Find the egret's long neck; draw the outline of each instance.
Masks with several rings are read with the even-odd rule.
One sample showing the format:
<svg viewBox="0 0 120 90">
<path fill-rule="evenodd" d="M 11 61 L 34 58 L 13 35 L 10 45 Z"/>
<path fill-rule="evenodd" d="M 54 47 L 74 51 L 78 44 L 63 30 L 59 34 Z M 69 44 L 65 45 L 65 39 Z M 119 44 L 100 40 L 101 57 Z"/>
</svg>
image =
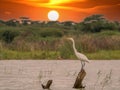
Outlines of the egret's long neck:
<svg viewBox="0 0 120 90">
<path fill-rule="evenodd" d="M 72 40 L 73 44 L 73 47 L 75 54 L 77 51 L 75 47 L 75 43 L 74 40 Z"/>
</svg>

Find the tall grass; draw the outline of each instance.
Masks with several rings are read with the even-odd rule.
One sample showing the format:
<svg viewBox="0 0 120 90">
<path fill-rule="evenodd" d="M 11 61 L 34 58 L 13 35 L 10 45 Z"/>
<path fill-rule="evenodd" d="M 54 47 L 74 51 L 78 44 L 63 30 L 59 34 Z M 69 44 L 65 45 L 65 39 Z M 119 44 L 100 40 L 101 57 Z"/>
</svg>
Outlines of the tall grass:
<svg viewBox="0 0 120 90">
<path fill-rule="evenodd" d="M 76 58 L 73 51 L 72 44 L 71 42 L 66 39 L 66 37 L 70 37 L 71 36 L 59 37 L 42 37 L 38 35 L 40 34 L 34 36 L 33 34 L 27 33 L 28 35 L 20 36 L 16 37 L 13 42 L 9 44 L 2 42 L 4 41 L 0 41 L 0 58 L 3 59 L 76 59 Z M 120 59 L 120 33 L 118 32 L 110 32 L 106 31 L 106 32 L 97 33 L 93 34 L 86 34 L 72 35 L 73 39 L 74 38 L 76 45 L 76 47 L 78 51 L 87 55 L 89 59 Z M 35 38 L 36 36 L 36 40 Z"/>
<path fill-rule="evenodd" d="M 118 35 L 109 35 L 105 34 L 107 35 L 102 34 L 103 32 L 95 34 L 86 34 L 79 37 L 77 37 L 75 38 L 76 42 L 79 46 L 83 46 L 81 47 L 84 51 L 89 52 L 95 52 L 101 50 L 120 50 L 120 36 Z"/>
<path fill-rule="evenodd" d="M 75 41 L 77 50 L 82 53 L 87 54 L 87 56 L 91 59 L 120 59 L 120 35 L 119 37 L 120 33 L 118 32 L 111 32 L 105 31 L 107 32 L 103 32 L 94 34 L 85 34 L 77 36 L 75 36 L 73 37 Z M 62 58 L 66 58 L 65 59 L 69 57 L 71 59 L 76 59 L 75 55 L 74 54 L 71 41 L 68 41 L 64 40 L 64 43 L 63 41 L 62 45 L 59 50 Z"/>
<path fill-rule="evenodd" d="M 99 60 L 119 60 L 120 58 L 120 50 L 99 50 L 99 51 L 92 53 L 86 53 L 86 55 L 90 58 L 88 59 Z"/>
<path fill-rule="evenodd" d="M 52 59 L 59 59 L 59 52 L 51 51 L 31 51 L 33 52 L 27 51 L 23 51 L 25 52 L 20 51 L 8 50 L 5 49 L 1 51 L 3 52 L 0 54 L 0 58 L 1 60 L 4 59 L 4 60 L 7 59 L 11 60 L 12 59 L 17 60 L 22 59 L 20 60 L 24 59 L 28 60 L 29 59 L 36 59 L 34 60 L 43 59 L 49 59 L 47 60 Z"/>
</svg>

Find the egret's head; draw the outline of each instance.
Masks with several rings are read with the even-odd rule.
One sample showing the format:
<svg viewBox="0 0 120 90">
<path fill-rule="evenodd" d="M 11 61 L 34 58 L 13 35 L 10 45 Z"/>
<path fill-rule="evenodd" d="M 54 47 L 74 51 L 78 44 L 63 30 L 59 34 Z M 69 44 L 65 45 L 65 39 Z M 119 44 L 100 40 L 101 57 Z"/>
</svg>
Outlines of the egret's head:
<svg viewBox="0 0 120 90">
<path fill-rule="evenodd" d="M 66 38 L 69 40 L 73 41 L 73 38 Z"/>
</svg>

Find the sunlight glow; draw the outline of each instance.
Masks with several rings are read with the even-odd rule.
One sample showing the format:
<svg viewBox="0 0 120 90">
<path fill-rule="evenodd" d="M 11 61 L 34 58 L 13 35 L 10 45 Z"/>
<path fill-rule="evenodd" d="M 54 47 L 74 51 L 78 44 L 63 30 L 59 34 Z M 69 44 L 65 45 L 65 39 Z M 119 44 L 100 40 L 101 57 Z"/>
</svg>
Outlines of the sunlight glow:
<svg viewBox="0 0 120 90">
<path fill-rule="evenodd" d="M 49 4 L 59 4 L 67 2 L 71 2 L 71 0 L 50 0 Z"/>
<path fill-rule="evenodd" d="M 48 11 L 48 19 L 51 21 L 57 21 L 59 17 L 59 13 L 57 11 L 53 10 L 52 9 L 49 13 Z"/>
<path fill-rule="evenodd" d="M 17 0 L 13 1 L 9 0 L 9 1 L 19 3 L 28 5 L 36 7 L 44 7 L 48 8 L 61 9 L 66 9 L 78 11 L 81 11 L 81 9 L 76 7 L 67 6 L 61 5 L 67 3 L 71 3 L 75 2 L 73 3 L 78 2 L 84 2 L 87 0 Z M 84 11 L 83 9 L 82 11 Z"/>
</svg>

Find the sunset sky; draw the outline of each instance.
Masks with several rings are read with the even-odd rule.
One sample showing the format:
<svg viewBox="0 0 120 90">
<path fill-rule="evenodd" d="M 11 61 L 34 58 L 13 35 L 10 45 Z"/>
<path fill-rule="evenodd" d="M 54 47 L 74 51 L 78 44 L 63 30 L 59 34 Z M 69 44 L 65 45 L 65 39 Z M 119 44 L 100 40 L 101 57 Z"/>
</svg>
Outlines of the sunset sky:
<svg viewBox="0 0 120 90">
<path fill-rule="evenodd" d="M 77 22 L 81 21 L 86 17 L 95 14 L 100 14 L 104 15 L 107 19 L 120 21 L 120 0 L 0 0 L 0 19 L 5 20 L 16 18 L 16 19 L 22 16 L 25 16 L 31 18 L 33 20 L 39 20 L 44 21 L 42 20 L 48 21 L 48 19 L 47 15 L 50 10 L 57 10 L 59 12 L 60 16 L 59 21 L 73 21 Z"/>
</svg>

